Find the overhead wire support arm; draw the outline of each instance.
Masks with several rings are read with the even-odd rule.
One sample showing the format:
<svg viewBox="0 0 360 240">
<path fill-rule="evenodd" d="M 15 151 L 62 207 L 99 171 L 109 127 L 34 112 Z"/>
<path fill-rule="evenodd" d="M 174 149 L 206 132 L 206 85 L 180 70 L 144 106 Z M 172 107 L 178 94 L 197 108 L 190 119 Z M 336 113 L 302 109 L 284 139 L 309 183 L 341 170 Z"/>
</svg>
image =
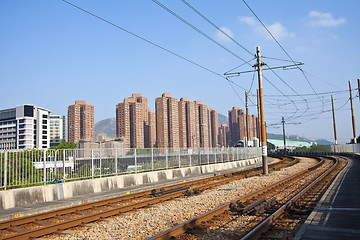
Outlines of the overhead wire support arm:
<svg viewBox="0 0 360 240">
<path fill-rule="evenodd" d="M 281 69 L 285 70 L 290 67 L 295 67 L 300 65 L 304 65 L 304 63 L 299 62 L 301 63 L 296 64 L 281 66 L 265 68 L 262 68 L 262 71 L 266 70 Z M 258 70 L 256 68 L 255 70 L 251 70 L 239 72 L 229 73 L 224 73 L 225 76 L 231 76 L 229 77 L 238 76 L 241 74 L 255 72 Z M 267 65 L 266 63 L 262 62 L 261 64 L 262 66 Z M 252 66 L 255 67 L 257 67 L 257 65 Z"/>
</svg>

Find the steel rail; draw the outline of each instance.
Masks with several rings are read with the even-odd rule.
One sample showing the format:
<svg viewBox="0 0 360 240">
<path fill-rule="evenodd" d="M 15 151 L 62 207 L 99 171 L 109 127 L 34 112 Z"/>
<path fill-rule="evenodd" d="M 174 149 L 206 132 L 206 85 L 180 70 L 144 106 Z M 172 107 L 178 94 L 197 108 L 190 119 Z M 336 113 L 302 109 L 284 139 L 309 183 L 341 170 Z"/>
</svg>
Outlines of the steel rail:
<svg viewBox="0 0 360 240">
<path fill-rule="evenodd" d="M 317 159 L 319 162 L 310 168 L 301 171 L 271 184 L 232 201 L 224 204 L 216 208 L 198 216 L 191 219 L 178 225 L 166 230 L 147 239 L 147 240 L 164 239 L 169 239 L 173 237 L 176 237 L 183 233 L 188 229 L 190 229 L 198 225 L 203 222 L 207 221 L 213 218 L 214 216 L 219 215 L 229 209 L 230 204 L 239 201 L 239 200 L 244 201 L 251 198 L 256 195 L 260 193 L 270 189 L 274 187 L 285 183 L 286 182 L 314 169 L 315 166 L 319 167 L 323 164 L 324 160 L 313 156 L 311 158 Z"/>
<path fill-rule="evenodd" d="M 276 211 L 264 220 L 251 231 L 241 239 L 244 240 L 255 239 L 259 239 L 262 233 L 266 232 L 270 227 L 272 223 L 282 215 L 283 215 L 288 207 L 296 201 L 302 196 L 306 194 L 313 186 L 319 182 L 325 177 L 332 171 L 334 170 L 338 163 L 339 162 L 337 158 L 331 157 L 326 157 L 334 160 L 334 163 L 331 168 L 330 168 L 318 177 L 313 181 L 306 187 L 292 198 L 284 204 Z"/>
<path fill-rule="evenodd" d="M 15 228 L 18 232 L 11 235 L 5 236 L 0 239 L 24 239 L 34 237 L 38 237 L 83 224 L 132 210 L 155 204 L 159 202 L 165 201 L 182 196 L 186 190 L 179 191 L 174 193 L 167 194 L 163 196 L 140 202 L 123 206 L 114 207 L 113 209 L 101 210 L 97 213 L 87 214 L 81 214 L 80 211 L 85 211 L 89 209 L 111 204 L 118 202 L 136 198 L 151 194 L 150 189 L 149 191 L 141 192 L 105 200 L 98 201 L 52 211 L 10 220 L 4 222 L 0 222 L 0 229 Z M 164 187 L 161 188 L 166 189 L 177 187 L 193 185 L 204 182 L 207 184 L 195 188 L 202 190 L 247 177 L 253 173 L 257 174 L 257 172 L 252 169 L 248 169 L 231 174 L 219 175 L 213 177 L 186 182 Z M 71 219 L 58 223 L 45 224 L 37 228 L 28 230 L 21 228 L 21 225 L 34 222 L 44 223 L 44 219 L 60 217 L 70 213 L 75 213 L 79 214 L 79 217 Z M 297 162 L 294 157 L 290 157 L 286 160 L 292 160 L 289 162 L 281 161 L 273 164 L 273 168 L 276 169 L 283 167 L 283 165 L 295 164 Z M 217 182 L 208 183 L 209 180 L 215 180 Z M 229 178 L 232 174 L 235 177 Z M 244 175 L 235 176 L 242 173 Z M 160 188 L 155 189 L 160 191 Z"/>
</svg>

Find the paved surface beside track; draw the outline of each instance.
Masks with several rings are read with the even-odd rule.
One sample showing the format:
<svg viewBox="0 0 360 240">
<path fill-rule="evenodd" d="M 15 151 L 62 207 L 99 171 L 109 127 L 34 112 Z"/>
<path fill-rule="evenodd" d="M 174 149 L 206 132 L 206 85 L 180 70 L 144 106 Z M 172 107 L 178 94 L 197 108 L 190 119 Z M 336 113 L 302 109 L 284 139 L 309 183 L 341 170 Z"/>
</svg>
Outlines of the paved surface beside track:
<svg viewBox="0 0 360 240">
<path fill-rule="evenodd" d="M 296 240 L 315 239 L 323 240 L 336 239 L 360 239 L 360 158 L 352 158 L 349 164 L 338 176 L 324 195 L 295 238 Z"/>
</svg>

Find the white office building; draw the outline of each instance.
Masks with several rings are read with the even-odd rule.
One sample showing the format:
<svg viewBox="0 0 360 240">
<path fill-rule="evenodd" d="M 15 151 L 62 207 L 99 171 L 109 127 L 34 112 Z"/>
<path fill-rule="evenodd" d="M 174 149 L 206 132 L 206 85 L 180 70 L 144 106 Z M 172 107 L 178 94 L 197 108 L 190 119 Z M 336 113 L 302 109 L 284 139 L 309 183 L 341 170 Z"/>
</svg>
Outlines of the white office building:
<svg viewBox="0 0 360 240">
<path fill-rule="evenodd" d="M 56 146 L 60 144 L 62 140 L 68 141 L 67 140 L 68 136 L 67 131 L 68 133 L 68 127 L 67 116 L 55 115 L 50 115 L 50 146 Z"/>
<path fill-rule="evenodd" d="M 50 147 L 49 128 L 49 120 L 50 110 L 39 107 L 32 105 L 22 105 L 10 109 L 0 110 L 0 149 L 45 149 Z"/>
</svg>

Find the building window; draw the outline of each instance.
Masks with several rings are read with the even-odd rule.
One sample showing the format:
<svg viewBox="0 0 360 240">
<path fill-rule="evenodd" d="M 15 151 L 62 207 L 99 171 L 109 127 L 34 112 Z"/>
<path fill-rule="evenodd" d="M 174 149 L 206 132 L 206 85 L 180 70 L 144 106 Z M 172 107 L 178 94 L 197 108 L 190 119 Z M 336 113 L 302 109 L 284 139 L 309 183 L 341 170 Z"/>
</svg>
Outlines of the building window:
<svg viewBox="0 0 360 240">
<path fill-rule="evenodd" d="M 33 106 L 25 105 L 24 106 L 24 116 L 33 117 L 34 115 L 34 110 Z"/>
</svg>

